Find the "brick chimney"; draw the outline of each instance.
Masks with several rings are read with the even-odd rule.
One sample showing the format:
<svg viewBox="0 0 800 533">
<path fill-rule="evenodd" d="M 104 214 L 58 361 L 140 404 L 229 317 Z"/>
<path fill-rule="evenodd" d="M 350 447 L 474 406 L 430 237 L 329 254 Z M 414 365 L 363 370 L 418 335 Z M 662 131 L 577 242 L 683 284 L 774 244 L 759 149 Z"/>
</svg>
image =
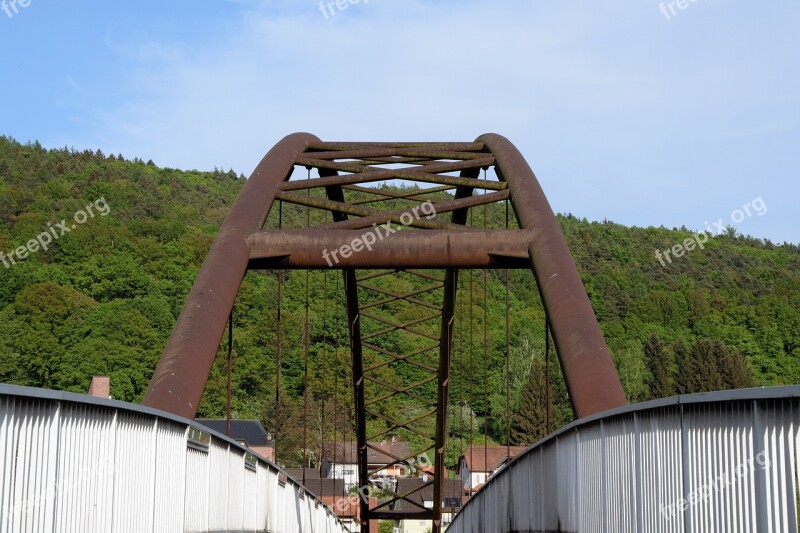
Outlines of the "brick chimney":
<svg viewBox="0 0 800 533">
<path fill-rule="evenodd" d="M 93 376 L 88 392 L 90 396 L 109 399 L 110 397 L 110 376 Z"/>
</svg>

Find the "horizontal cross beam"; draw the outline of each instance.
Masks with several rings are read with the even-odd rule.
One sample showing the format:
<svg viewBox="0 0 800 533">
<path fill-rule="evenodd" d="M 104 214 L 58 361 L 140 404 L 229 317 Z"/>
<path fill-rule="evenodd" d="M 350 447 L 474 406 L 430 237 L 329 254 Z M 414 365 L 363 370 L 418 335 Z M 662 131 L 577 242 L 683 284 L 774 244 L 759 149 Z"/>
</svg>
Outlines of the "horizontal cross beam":
<svg viewBox="0 0 800 533">
<path fill-rule="evenodd" d="M 378 512 L 369 512 L 369 520 L 427 520 L 429 521 L 437 519 L 433 511 L 418 512 L 414 511 L 382 511 Z"/>
<path fill-rule="evenodd" d="M 485 231 L 407 230 L 392 232 L 397 226 L 379 226 L 366 230 L 289 230 L 260 232 L 249 235 L 247 239 L 250 247 L 250 269 L 379 269 L 383 268 L 464 269 L 521 269 L 530 268 L 529 247 L 536 233 L 532 230 L 489 230 Z"/>
</svg>

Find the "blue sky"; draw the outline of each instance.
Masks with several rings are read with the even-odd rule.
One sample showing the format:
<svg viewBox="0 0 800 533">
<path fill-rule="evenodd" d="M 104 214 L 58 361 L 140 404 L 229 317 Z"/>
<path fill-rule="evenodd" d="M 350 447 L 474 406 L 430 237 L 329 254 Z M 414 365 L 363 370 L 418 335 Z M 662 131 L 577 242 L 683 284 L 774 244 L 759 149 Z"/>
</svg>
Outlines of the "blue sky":
<svg viewBox="0 0 800 533">
<path fill-rule="evenodd" d="M 0 134 L 53 147 L 95 148 L 153 160 L 159 165 L 187 169 L 231 168 L 248 175 L 266 151 L 285 134 L 307 130 L 327 140 L 470 140 L 490 130 L 508 136 L 528 158 L 556 211 L 629 225 L 701 228 L 761 196 L 769 211 L 736 224 L 737 231 L 778 242 L 799 242 L 800 154 L 800 1 L 776 0 L 761 3 L 726 0 L 688 0 L 684 10 L 656 0 L 435 1 L 368 0 L 323 16 L 317 0 L 71 1 L 29 0 L 30 6 L 0 12 L 0 72 L 3 82 Z"/>
</svg>

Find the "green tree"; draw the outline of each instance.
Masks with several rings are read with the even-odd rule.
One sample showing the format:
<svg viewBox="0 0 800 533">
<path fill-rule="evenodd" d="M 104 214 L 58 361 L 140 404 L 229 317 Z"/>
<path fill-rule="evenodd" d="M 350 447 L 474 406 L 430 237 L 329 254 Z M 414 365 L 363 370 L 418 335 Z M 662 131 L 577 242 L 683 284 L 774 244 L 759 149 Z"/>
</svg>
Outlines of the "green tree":
<svg viewBox="0 0 800 533">
<path fill-rule="evenodd" d="M 17 353 L 0 340 L 0 383 L 20 383 L 23 379 L 20 369 L 20 354 Z"/>
<path fill-rule="evenodd" d="M 527 382 L 522 392 L 518 411 L 514 414 L 511 432 L 512 442 L 516 445 L 529 445 L 547 436 L 547 408 L 545 370 L 541 360 L 537 358 L 532 363 Z"/>
<path fill-rule="evenodd" d="M 721 372 L 725 386 L 731 389 L 750 388 L 755 386 L 751 368 L 747 360 L 742 353 L 735 349 L 726 350 L 721 362 Z"/>
<path fill-rule="evenodd" d="M 674 344 L 673 349 L 677 370 L 675 381 L 675 389 L 678 394 L 688 394 L 696 391 L 697 386 L 696 379 L 697 377 L 695 367 L 695 362 L 686 346 L 682 340 L 679 340 Z"/>
<path fill-rule="evenodd" d="M 0 264 L 0 381 L 83 391 L 93 373 L 110 373 L 115 398 L 139 400 L 213 239 L 245 182 L 230 172 L 181 171 L 145 165 L 146 157 L 112 161 L 96 151 L 48 150 L 0 136 L 0 252 L 10 252 L 62 218 L 70 224 L 74 213 L 103 196 L 112 209 L 106 217 L 98 215 L 9 269 Z M 800 381 L 800 249 L 795 243 L 780 245 L 731 233 L 710 239 L 706 246 L 662 266 L 652 254 L 694 235 L 689 229 L 628 228 L 609 221 L 593 222 L 566 214 L 558 218 L 630 401 L 668 394 L 663 369 L 674 371 L 673 388 L 679 393 L 733 387 L 794 384 Z M 446 458 L 451 465 L 465 441 L 483 442 L 485 419 L 489 441 L 506 442 L 506 388 L 514 423 L 529 412 L 520 407 L 524 391 L 532 406 L 530 380 L 531 361 L 537 353 L 542 367 L 544 315 L 537 285 L 529 271 L 510 272 L 510 354 L 505 353 L 504 276 L 495 270 L 488 273 L 488 298 L 484 305 L 482 276 L 463 275 L 459 293 L 449 405 L 467 404 L 476 430 L 468 434 L 451 410 Z M 353 391 L 340 276 L 330 275 L 325 293 L 322 274 L 311 273 L 309 379 L 304 381 L 305 273 L 289 272 L 283 294 L 282 416 L 288 436 L 281 441 L 281 459 L 296 461 L 305 393 L 309 400 L 309 443 L 334 434 L 351 436 Z M 274 400 L 277 287 L 274 273 L 249 272 L 235 302 L 233 408 L 236 415 L 263 419 L 267 428 L 274 426 Z M 438 362 L 436 349 L 413 356 L 421 368 L 393 362 L 374 373 L 388 387 L 367 383 L 369 398 L 427 379 Z M 223 341 L 199 410 L 207 416 L 224 416 L 227 356 Z M 551 375 L 554 430 L 572 418 L 562 373 L 554 358 Z M 405 330 L 372 339 L 383 352 L 408 353 L 424 348 L 428 340 Z M 423 413 L 423 403 L 400 395 L 372 407 L 390 419 L 407 420 Z M 305 207 L 286 204 L 271 212 L 264 229 L 306 227 Z M 426 283 L 411 275 L 370 279 L 370 284 L 392 293 L 409 294 Z M 420 316 L 420 308 L 396 302 L 371 308 L 372 314 L 402 324 Z M 655 332 L 673 364 L 648 356 L 642 340 Z M 503 204 L 486 206 L 489 228 L 506 227 Z M 435 398 L 435 379 L 413 390 L 418 397 Z M 430 444 L 411 432 L 397 431 L 414 447 Z M 385 362 L 379 352 L 365 350 L 367 367 Z M 372 435 L 390 427 L 376 417 L 367 420 Z M 438 337 L 438 320 L 414 327 Z M 441 292 L 419 295 L 430 305 L 441 305 Z M 412 204 L 408 199 L 393 199 L 384 205 L 399 210 Z M 487 311 L 487 353 L 483 361 L 483 310 Z M 375 321 L 364 319 L 364 335 L 384 327 Z M 419 430 L 432 431 L 432 417 L 418 421 Z M 330 362 L 335 343 L 341 348 L 337 364 Z M 323 221 L 320 211 L 311 210 L 312 225 Z M 367 198 L 364 192 L 348 191 L 348 199 Z M 383 186 L 409 195 L 415 189 Z M 433 198 L 450 199 L 448 193 L 430 193 Z M 695 345 L 695 339 L 709 339 L 710 344 Z M 505 357 L 510 356 L 510 387 Z M 475 317 L 469 322 L 469 302 Z"/>
<path fill-rule="evenodd" d="M 614 362 L 622 385 L 625 393 L 629 401 L 634 403 L 642 401 L 650 397 L 650 392 L 647 383 L 647 379 L 649 375 L 641 345 L 638 341 L 632 339 L 619 346 L 615 346 L 612 352 Z"/>
<path fill-rule="evenodd" d="M 676 344 L 675 350 L 678 367 L 678 376 L 676 380 L 678 390 L 681 394 L 723 390 L 727 389 L 752 387 L 754 383 L 751 370 L 747 361 L 738 350 L 730 350 L 720 340 L 698 339 L 693 345 L 690 351 L 686 350 L 682 342 Z"/>
<path fill-rule="evenodd" d="M 394 526 L 394 522 L 389 520 L 382 520 L 379 522 L 379 526 L 378 533 L 392 533 L 393 531 Z"/>
<path fill-rule="evenodd" d="M 665 398 L 674 395 L 674 389 L 670 372 L 669 356 L 658 336 L 653 333 L 647 339 L 644 349 L 647 367 L 650 373 L 650 377 L 648 381 L 650 392 L 652 398 Z"/>
<path fill-rule="evenodd" d="M 17 384 L 48 388 L 54 388 L 59 380 L 59 367 L 67 351 L 66 337 L 73 327 L 81 323 L 96 305 L 94 301 L 73 289 L 49 282 L 29 286 L 20 292 L 12 305 L 8 306 L 0 312 L 0 338 L 4 339 L 9 349 L 17 359 L 19 368 L 11 374 L 16 376 Z"/>
</svg>

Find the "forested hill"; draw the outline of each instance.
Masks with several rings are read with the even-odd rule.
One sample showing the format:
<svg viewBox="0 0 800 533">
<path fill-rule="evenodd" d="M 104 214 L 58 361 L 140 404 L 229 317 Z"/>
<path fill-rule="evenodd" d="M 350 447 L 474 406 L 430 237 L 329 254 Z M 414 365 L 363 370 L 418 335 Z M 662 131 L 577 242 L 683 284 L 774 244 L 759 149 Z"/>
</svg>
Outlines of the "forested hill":
<svg viewBox="0 0 800 533">
<path fill-rule="evenodd" d="M 0 381 L 84 392 L 92 375 L 110 374 L 114 398 L 139 401 L 214 234 L 245 181 L 234 172 L 180 171 L 97 151 L 47 150 L 0 137 L 0 247 L 5 263 L 0 263 Z M 688 374 L 705 375 L 709 363 L 697 364 L 704 352 L 741 354 L 757 385 L 800 383 L 800 248 L 739 236 L 730 231 L 662 267 L 654 251 L 668 249 L 692 236 L 690 230 L 642 229 L 561 216 L 561 224 L 632 402 L 652 397 L 652 389 L 682 391 L 703 388 L 705 383 L 688 383 Z M 234 406 L 238 416 L 262 418 L 269 427 L 274 397 L 276 276 L 271 273 L 249 273 L 236 306 Z M 536 287 L 530 272 L 512 272 L 512 409 L 532 400 L 543 348 L 543 317 Z M 314 297 L 311 307 L 312 339 L 309 389 L 312 408 L 323 425 L 327 414 L 315 403 L 321 391 L 332 391 L 348 402 L 345 362 L 320 359 L 333 351 L 335 341 L 346 347 L 346 338 L 323 330 L 325 300 L 336 308 L 338 275 L 312 274 Z M 504 284 L 501 272 L 491 272 L 487 323 L 491 340 L 489 369 L 490 397 L 473 396 L 469 416 L 489 416 L 492 436 L 503 436 Z M 287 352 L 283 364 L 285 407 L 297 415 L 303 393 L 302 320 L 304 275 L 289 272 L 283 297 Z M 201 410 L 206 417 L 223 414 L 225 375 L 221 364 L 214 369 Z M 453 389 L 462 404 L 482 378 L 457 376 Z M 725 385 L 731 370 L 723 367 L 707 383 Z M 47 247 L 31 245 L 43 232 L 57 235 Z M 532 428 L 514 427 L 521 441 L 534 435 Z M 483 315 L 480 301 L 473 301 L 477 318 Z M 65 219 L 69 232 L 55 229 Z M 24 259 L 14 251 L 27 246 Z M 561 411 L 569 410 L 560 395 Z M 318 297 L 327 289 L 329 298 Z"/>
</svg>

